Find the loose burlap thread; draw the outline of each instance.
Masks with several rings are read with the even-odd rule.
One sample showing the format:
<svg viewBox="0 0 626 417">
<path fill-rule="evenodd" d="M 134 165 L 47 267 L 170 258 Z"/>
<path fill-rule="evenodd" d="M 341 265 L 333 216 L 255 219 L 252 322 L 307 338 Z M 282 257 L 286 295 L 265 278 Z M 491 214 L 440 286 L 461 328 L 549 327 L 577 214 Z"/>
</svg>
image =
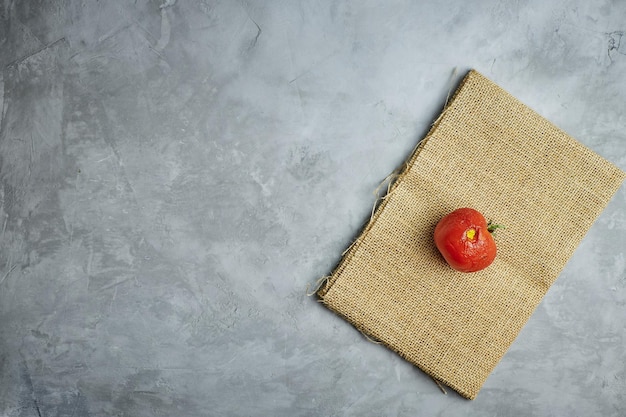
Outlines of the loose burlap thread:
<svg viewBox="0 0 626 417">
<path fill-rule="evenodd" d="M 353 324 L 360 331 L 391 349 L 435 379 L 452 388 L 468 399 L 474 399 L 489 375 L 512 343 L 593 223 L 619 188 L 626 175 L 614 165 L 575 140 L 473 69 L 465 77 L 441 115 L 417 148 L 360 235 L 345 253 L 332 275 L 323 281 L 317 293 L 321 302 Z M 459 207 L 474 207 L 490 219 L 507 227 L 496 236 L 498 254 L 493 264 L 485 270 L 470 274 L 454 271 L 446 264 L 433 243 L 433 232 L 439 218 Z"/>
</svg>

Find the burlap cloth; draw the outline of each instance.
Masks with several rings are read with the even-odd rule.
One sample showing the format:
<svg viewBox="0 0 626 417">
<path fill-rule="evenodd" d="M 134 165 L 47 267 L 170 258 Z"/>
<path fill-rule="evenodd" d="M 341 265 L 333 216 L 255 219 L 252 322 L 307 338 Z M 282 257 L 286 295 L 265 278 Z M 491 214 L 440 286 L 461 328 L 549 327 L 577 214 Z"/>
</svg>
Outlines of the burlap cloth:
<svg viewBox="0 0 626 417">
<path fill-rule="evenodd" d="M 622 171 L 563 132 L 476 71 L 470 71 L 441 115 L 415 152 L 366 227 L 318 292 L 321 301 L 368 336 L 379 341 L 434 378 L 470 399 L 475 398 L 484 382 L 521 330 L 592 224 L 618 189 L 625 176 Z M 454 271 L 446 264 L 433 243 L 433 231 L 438 220 L 453 209 L 466 206 L 475 208 L 494 221 L 507 227 L 496 234 L 498 254 L 493 264 L 483 271 L 467 274 Z"/>
</svg>

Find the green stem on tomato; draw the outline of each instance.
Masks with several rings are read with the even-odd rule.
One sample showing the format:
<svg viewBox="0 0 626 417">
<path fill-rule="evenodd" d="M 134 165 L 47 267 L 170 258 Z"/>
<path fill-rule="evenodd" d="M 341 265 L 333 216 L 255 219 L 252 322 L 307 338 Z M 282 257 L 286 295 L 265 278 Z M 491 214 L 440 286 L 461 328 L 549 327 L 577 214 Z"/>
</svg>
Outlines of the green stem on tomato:
<svg viewBox="0 0 626 417">
<path fill-rule="evenodd" d="M 490 221 L 488 224 L 488 232 L 493 233 L 497 230 L 495 229 L 506 229 L 505 225 L 495 224 Z"/>
</svg>

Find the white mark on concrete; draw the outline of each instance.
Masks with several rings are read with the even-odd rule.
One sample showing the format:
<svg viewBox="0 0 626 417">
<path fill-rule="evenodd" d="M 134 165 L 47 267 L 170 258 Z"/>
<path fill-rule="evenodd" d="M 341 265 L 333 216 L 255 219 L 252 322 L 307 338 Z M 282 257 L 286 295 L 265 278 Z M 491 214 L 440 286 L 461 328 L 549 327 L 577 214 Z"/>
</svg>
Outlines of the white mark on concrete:
<svg viewBox="0 0 626 417">
<path fill-rule="evenodd" d="M 100 163 L 109 159 L 113 157 L 114 155 L 115 154 L 110 154 L 110 155 L 97 161 L 96 162 L 96 163 Z"/>
<path fill-rule="evenodd" d="M 0 73 L 0 133 L 2 130 L 2 126 L 5 114 L 4 101 L 4 77 L 3 73 Z"/>
<path fill-rule="evenodd" d="M 164 7 L 161 11 L 161 34 L 159 39 L 154 49 L 157 51 L 162 52 L 168 44 L 170 40 L 171 31 L 171 27 L 167 11 Z"/>
<path fill-rule="evenodd" d="M 90 252 L 89 255 L 86 270 L 88 278 L 90 276 L 91 276 L 92 265 L 94 256 L 93 242 L 93 238 L 92 237 L 89 247 Z"/>
<path fill-rule="evenodd" d="M 160 37 L 154 49 L 159 52 L 162 52 L 169 43 L 171 34 L 171 26 L 168 14 L 167 9 L 175 4 L 177 0 L 167 0 L 160 6 L 161 12 L 161 32 Z"/>
<path fill-rule="evenodd" d="M 5 218 L 2 230 L 2 234 L 1 232 L 0 237 L 3 237 L 6 230 L 6 228 L 8 220 L 9 215 L 5 213 Z M 4 206 L 4 202 L 3 200 L 3 204 Z"/>
<path fill-rule="evenodd" d="M 164 9 L 168 7 L 174 6 L 176 4 L 177 0 L 166 0 L 160 7 L 160 9 Z"/>
</svg>

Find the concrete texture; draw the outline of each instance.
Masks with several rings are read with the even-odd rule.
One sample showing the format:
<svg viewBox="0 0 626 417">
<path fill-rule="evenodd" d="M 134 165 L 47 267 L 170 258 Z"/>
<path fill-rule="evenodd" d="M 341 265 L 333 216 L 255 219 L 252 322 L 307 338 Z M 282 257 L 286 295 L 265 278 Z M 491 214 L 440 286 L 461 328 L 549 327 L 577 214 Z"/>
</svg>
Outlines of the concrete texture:
<svg viewBox="0 0 626 417">
<path fill-rule="evenodd" d="M 589 147 L 626 170 L 626 3 L 619 1 L 422 1 L 227 1 L 193 0 L 78 1 L 68 0 L 32 1 L 3 0 L 0 4 L 0 416 L 625 416 L 626 408 L 626 188 L 616 195 L 474 402 L 450 392 L 445 397 L 428 377 L 383 347 L 370 343 L 348 324 L 305 295 L 307 285 L 329 272 L 370 214 L 375 186 L 406 158 L 443 106 L 454 67 L 453 84 L 470 68 L 476 68 Z"/>
</svg>

